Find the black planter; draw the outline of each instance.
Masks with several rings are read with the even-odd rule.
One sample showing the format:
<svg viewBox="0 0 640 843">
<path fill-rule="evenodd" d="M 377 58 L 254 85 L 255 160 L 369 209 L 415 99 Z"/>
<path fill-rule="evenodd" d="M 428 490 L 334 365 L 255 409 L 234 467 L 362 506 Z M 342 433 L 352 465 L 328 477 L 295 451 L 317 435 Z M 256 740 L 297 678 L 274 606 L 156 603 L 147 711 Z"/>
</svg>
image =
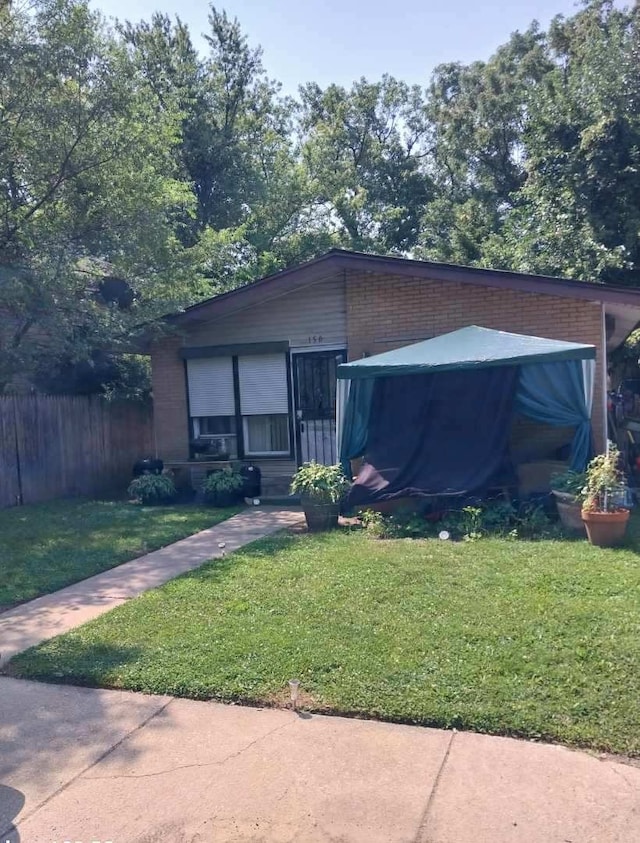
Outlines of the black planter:
<svg viewBox="0 0 640 843">
<path fill-rule="evenodd" d="M 135 478 L 143 475 L 146 473 L 158 475 L 162 474 L 164 466 L 163 460 L 159 459 L 146 458 L 137 461 L 133 466 L 133 477 Z"/>
<path fill-rule="evenodd" d="M 234 506 L 240 501 L 240 492 L 236 491 L 217 491 L 207 493 L 206 498 L 206 502 L 215 507 L 224 508 Z"/>
</svg>

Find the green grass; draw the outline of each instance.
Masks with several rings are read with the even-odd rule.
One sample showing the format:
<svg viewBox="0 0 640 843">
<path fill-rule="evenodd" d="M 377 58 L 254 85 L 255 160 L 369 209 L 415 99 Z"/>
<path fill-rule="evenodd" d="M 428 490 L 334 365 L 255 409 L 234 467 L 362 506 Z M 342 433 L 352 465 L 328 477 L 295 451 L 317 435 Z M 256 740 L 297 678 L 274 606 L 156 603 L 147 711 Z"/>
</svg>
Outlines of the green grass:
<svg viewBox="0 0 640 843">
<path fill-rule="evenodd" d="M 630 755 L 640 755 L 640 558 L 633 548 L 600 551 L 583 541 L 527 541 L 488 539 L 473 543 L 401 540 L 375 541 L 358 531 L 312 536 L 284 536 L 267 539 L 154 590 L 75 631 L 16 657 L 9 671 L 24 677 L 194 697 L 276 704 L 287 700 L 287 679 L 298 677 L 309 708 L 409 722 L 552 740 Z"/>
<path fill-rule="evenodd" d="M 220 510 L 193 506 L 144 507 L 124 502 L 66 500 L 0 510 L 0 610 L 51 592 L 105 570 L 206 528 L 224 519 L 237 510 Z"/>
</svg>

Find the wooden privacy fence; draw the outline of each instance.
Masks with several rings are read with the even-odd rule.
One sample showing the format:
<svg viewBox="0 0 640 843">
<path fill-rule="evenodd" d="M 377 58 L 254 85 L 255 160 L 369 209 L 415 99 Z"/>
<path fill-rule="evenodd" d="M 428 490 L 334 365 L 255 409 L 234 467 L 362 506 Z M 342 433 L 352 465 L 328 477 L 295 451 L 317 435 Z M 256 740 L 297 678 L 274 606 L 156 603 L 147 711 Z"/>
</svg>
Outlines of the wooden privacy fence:
<svg viewBox="0 0 640 843">
<path fill-rule="evenodd" d="M 133 462 L 153 453 L 152 407 L 140 403 L 110 402 L 95 396 L 19 396 L 0 396 L 0 508 L 70 496 L 95 496 L 123 492 L 131 478 Z"/>
</svg>

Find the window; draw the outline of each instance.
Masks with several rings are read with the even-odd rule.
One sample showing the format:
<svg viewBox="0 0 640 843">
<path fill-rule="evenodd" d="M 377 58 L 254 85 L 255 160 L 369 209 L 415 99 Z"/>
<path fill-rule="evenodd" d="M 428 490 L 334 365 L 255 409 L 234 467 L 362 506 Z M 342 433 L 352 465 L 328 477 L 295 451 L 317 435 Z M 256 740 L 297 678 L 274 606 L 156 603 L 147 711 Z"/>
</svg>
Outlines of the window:
<svg viewBox="0 0 640 843">
<path fill-rule="evenodd" d="M 235 416 L 220 416 L 218 417 L 204 417 L 193 419 L 199 428 L 198 434 L 201 436 L 235 435 Z"/>
<path fill-rule="evenodd" d="M 282 353 L 187 359 L 189 404 L 194 437 L 209 443 L 206 455 L 234 458 L 249 456 L 287 456 L 291 449 L 289 426 L 289 380 L 286 354 Z"/>
<path fill-rule="evenodd" d="M 221 459 L 234 459 L 238 457 L 236 422 L 235 416 L 220 416 L 212 417 L 193 417 L 194 438 L 205 440 L 208 444 L 207 454 L 213 458 L 217 457 Z"/>
<path fill-rule="evenodd" d="M 245 454 L 254 456 L 263 455 L 288 454 L 290 449 L 289 442 L 289 434 L 288 415 L 279 414 L 277 415 L 259 415 L 243 417 Z"/>
<path fill-rule="evenodd" d="M 286 359 L 282 353 L 256 356 L 242 356 L 238 358 L 238 370 L 241 414 L 243 418 L 243 427 L 245 452 L 249 455 L 284 455 L 290 452 L 288 413 L 288 383 Z"/>
</svg>

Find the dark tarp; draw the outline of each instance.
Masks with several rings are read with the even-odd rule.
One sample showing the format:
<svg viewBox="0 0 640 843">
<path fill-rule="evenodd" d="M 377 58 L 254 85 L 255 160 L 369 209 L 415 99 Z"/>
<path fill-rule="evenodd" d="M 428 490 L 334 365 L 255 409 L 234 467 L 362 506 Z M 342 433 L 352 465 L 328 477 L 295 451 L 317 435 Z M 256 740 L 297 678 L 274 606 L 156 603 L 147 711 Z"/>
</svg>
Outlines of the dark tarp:
<svg viewBox="0 0 640 843">
<path fill-rule="evenodd" d="M 357 506 L 399 497 L 469 493 L 487 487 L 503 469 L 512 414 L 513 400 L 518 371 L 517 365 L 376 378 L 372 396 L 366 450 L 367 460 L 350 492 L 346 505 Z"/>
</svg>

